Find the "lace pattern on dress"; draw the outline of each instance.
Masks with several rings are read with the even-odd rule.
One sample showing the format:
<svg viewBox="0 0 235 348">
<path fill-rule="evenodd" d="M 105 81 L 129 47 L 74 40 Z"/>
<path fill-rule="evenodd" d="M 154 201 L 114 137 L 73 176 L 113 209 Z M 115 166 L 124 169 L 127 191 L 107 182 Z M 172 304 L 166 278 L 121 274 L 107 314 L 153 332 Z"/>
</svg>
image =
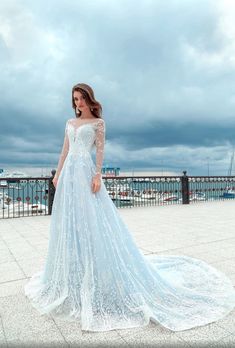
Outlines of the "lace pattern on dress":
<svg viewBox="0 0 235 348">
<path fill-rule="evenodd" d="M 59 176 L 63 166 L 65 160 L 69 151 L 69 140 L 67 132 L 68 120 L 66 123 L 65 129 L 64 140 L 61 152 L 59 159 L 55 176 L 58 179 Z"/>
<path fill-rule="evenodd" d="M 98 120 L 85 122 L 78 125 L 76 123 L 74 119 L 70 119 L 66 122 L 64 140 L 63 146 L 61 152 L 59 159 L 55 176 L 56 177 L 58 178 L 60 174 L 64 164 L 66 158 L 69 152 L 70 147 L 69 142 L 70 144 L 70 141 L 67 130 L 69 125 L 73 127 L 74 129 L 73 141 L 76 141 L 75 140 L 78 135 L 79 130 L 84 126 L 89 125 L 93 126 L 95 131 L 95 138 L 94 143 L 96 146 L 96 174 L 101 174 L 102 167 L 103 163 L 104 154 L 105 136 L 105 122 L 103 119 L 99 118 Z"/>
<path fill-rule="evenodd" d="M 100 119 L 96 124 L 95 126 L 96 130 L 96 137 L 95 141 L 96 149 L 96 172 L 97 174 L 101 174 L 102 167 L 104 155 L 105 136 L 105 123 L 103 119 Z"/>
</svg>

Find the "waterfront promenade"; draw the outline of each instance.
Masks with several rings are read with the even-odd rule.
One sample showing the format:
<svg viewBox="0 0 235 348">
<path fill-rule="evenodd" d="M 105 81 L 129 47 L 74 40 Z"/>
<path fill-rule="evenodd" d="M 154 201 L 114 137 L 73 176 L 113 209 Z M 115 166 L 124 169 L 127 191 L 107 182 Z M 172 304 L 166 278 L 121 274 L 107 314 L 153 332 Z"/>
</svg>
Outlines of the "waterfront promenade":
<svg viewBox="0 0 235 348">
<path fill-rule="evenodd" d="M 0 347 L 42 347 L 175 347 L 235 347 L 235 309 L 226 317 L 216 322 L 200 327 L 180 332 L 173 332 L 163 327 L 159 324 L 151 323 L 146 327 L 97 333 L 82 332 L 79 323 L 70 323 L 47 316 L 42 316 L 33 308 L 24 294 L 23 288 L 29 277 L 41 268 L 44 262 L 47 250 L 50 216 L 38 216 L 6 219 L 0 220 Z M 216 267 L 228 275 L 235 286 L 235 200 L 231 201 L 216 201 L 186 205 L 175 205 L 118 209 L 121 215 L 135 239 L 137 244 L 144 254 L 154 253 L 159 254 L 177 254 L 186 255 L 202 259 Z"/>
</svg>

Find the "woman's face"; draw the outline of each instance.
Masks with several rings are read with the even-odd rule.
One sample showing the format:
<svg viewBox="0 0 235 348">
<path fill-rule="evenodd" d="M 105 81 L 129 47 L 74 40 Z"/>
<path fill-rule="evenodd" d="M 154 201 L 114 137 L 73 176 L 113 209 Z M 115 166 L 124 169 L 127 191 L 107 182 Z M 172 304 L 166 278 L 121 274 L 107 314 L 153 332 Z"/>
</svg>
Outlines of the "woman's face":
<svg viewBox="0 0 235 348">
<path fill-rule="evenodd" d="M 82 93 L 78 91 L 74 91 L 73 96 L 76 107 L 76 109 L 79 109 L 80 111 L 84 111 L 89 109 L 89 107 L 86 102 L 85 97 L 81 94 Z"/>
</svg>

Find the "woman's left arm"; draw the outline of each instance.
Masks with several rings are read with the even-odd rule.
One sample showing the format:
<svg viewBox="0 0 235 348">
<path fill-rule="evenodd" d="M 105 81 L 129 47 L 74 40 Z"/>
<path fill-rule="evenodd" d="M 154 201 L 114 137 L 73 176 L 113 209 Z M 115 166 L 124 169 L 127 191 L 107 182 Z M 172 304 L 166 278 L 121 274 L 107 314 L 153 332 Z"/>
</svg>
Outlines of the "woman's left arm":
<svg viewBox="0 0 235 348">
<path fill-rule="evenodd" d="M 102 171 L 102 167 L 104 155 L 105 135 L 105 122 L 103 119 L 99 119 L 97 123 L 96 136 L 95 142 L 96 146 L 96 172 L 93 178 L 92 179 L 92 190 L 93 192 L 97 192 L 100 188 L 101 184 Z"/>
</svg>

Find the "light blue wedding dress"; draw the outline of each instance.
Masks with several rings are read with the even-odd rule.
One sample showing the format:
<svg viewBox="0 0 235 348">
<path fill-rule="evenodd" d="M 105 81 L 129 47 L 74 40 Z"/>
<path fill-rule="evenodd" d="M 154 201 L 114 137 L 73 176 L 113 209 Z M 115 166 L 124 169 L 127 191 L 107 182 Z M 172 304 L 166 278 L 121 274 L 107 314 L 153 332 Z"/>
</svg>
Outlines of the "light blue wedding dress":
<svg viewBox="0 0 235 348">
<path fill-rule="evenodd" d="M 144 255 L 138 248 L 128 228 L 122 220 L 116 207 L 110 197 L 102 180 L 100 190 L 93 194 L 91 188 L 92 177 L 101 171 L 104 152 L 105 134 L 105 123 L 103 119 L 93 119 L 82 123 L 76 119 L 71 119 L 66 122 L 64 143 L 56 173 L 58 180 L 52 210 L 47 257 L 43 269 L 39 272 L 35 273 L 25 286 L 25 294 L 30 300 L 33 306 L 42 314 L 49 314 L 71 321 L 79 321 L 82 330 L 95 331 L 104 331 L 144 326 L 151 320 L 173 331 L 180 331 L 207 324 L 221 319 L 235 308 L 235 289 L 227 276 L 202 260 L 186 256 L 176 255 Z M 92 148 L 96 148 L 96 163 L 91 159 Z"/>
</svg>

